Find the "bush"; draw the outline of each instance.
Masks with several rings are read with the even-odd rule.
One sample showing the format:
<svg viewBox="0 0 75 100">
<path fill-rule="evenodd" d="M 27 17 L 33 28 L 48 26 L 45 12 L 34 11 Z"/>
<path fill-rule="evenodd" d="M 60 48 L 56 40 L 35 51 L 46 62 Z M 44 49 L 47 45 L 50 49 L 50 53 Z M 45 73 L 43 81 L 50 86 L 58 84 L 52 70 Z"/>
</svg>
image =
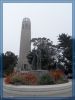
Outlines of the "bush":
<svg viewBox="0 0 75 100">
<path fill-rule="evenodd" d="M 11 83 L 17 85 L 25 84 L 25 80 L 23 80 L 23 78 L 18 76 L 18 75 L 14 76 L 13 75 Z"/>
<path fill-rule="evenodd" d="M 49 74 L 55 81 L 59 80 L 63 75 L 64 77 L 64 73 L 60 70 L 51 70 Z"/>
<path fill-rule="evenodd" d="M 10 65 L 10 68 L 6 68 L 8 69 L 4 70 L 3 74 L 4 78 L 6 76 L 9 76 L 12 72 L 13 74 L 13 69 Z"/>
<path fill-rule="evenodd" d="M 9 84 L 12 83 L 10 84 L 21 85 L 36 85 L 38 82 L 38 80 L 35 74 L 29 73 L 22 73 L 24 74 L 20 73 L 12 73 L 10 77 L 6 77 L 5 83 Z M 11 82 L 10 80 L 11 78 Z"/>
<path fill-rule="evenodd" d="M 60 78 L 57 82 L 56 80 L 56 84 L 60 84 L 68 82 L 68 80 L 65 76 L 63 76 L 61 77 Z"/>
<path fill-rule="evenodd" d="M 47 74 L 45 75 L 43 75 L 40 80 L 39 83 L 41 85 L 47 85 L 54 84 L 54 80 Z"/>
<path fill-rule="evenodd" d="M 61 70 L 54 70 L 50 71 L 49 75 L 54 79 L 56 84 L 59 83 L 63 83 L 68 82 L 68 80 L 65 75 L 63 71 Z"/>
<path fill-rule="evenodd" d="M 10 84 L 12 80 L 11 76 L 6 76 L 5 80 L 4 80 L 6 84 Z"/>
<path fill-rule="evenodd" d="M 6 84 L 22 85 L 48 85 L 55 84 L 59 84 L 63 83 L 68 82 L 68 80 L 64 73 L 60 70 L 51 70 L 50 72 L 46 74 L 41 76 L 41 77 L 36 76 L 36 74 L 30 72 L 26 73 L 21 73 L 17 72 L 19 73 L 15 72 L 8 76 L 6 76 L 5 81 Z"/>
<path fill-rule="evenodd" d="M 35 74 L 29 73 L 28 72 L 25 76 L 26 84 L 29 85 L 36 85 L 38 80 Z"/>
</svg>

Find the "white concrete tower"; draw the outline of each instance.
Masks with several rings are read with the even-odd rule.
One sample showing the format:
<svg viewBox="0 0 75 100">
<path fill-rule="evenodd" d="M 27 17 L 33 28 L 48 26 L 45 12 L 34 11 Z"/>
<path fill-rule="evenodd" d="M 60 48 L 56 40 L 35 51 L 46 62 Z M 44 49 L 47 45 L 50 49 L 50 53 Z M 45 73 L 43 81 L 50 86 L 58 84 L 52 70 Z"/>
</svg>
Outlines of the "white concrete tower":
<svg viewBox="0 0 75 100">
<path fill-rule="evenodd" d="M 20 49 L 18 62 L 18 66 L 19 70 L 25 70 L 23 69 L 28 70 L 30 69 L 29 64 L 27 58 L 28 57 L 26 57 L 29 52 L 30 50 L 31 52 L 31 41 L 30 43 L 31 37 L 31 23 L 29 18 L 24 18 L 22 24 L 21 36 L 20 45 Z"/>
</svg>

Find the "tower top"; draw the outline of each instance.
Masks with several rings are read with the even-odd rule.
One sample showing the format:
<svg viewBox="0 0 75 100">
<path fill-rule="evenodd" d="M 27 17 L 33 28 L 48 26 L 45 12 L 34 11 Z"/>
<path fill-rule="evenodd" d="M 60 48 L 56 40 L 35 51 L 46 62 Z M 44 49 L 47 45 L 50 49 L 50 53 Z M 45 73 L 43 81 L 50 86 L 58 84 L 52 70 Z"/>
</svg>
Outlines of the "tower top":
<svg viewBox="0 0 75 100">
<path fill-rule="evenodd" d="M 23 22 L 30 22 L 30 18 L 26 17 L 27 18 L 23 18 Z"/>
</svg>

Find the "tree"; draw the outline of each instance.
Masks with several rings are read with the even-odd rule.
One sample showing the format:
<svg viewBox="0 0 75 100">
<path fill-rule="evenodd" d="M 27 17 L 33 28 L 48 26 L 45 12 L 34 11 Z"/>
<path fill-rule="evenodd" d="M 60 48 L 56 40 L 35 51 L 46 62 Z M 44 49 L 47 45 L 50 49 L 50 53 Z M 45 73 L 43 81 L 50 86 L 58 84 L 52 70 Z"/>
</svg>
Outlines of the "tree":
<svg viewBox="0 0 75 100">
<path fill-rule="evenodd" d="M 36 50 L 32 50 L 32 52 L 30 52 L 27 56 L 27 57 L 29 64 L 33 65 L 32 66 L 32 69 L 36 70 L 37 68 L 37 57 L 36 53 L 37 51 Z M 36 66 L 36 67 L 35 68 L 35 66 Z"/>
<path fill-rule="evenodd" d="M 51 63 L 54 63 L 53 55 L 55 55 L 55 52 L 54 47 L 52 43 L 52 41 L 49 41 L 51 40 L 44 37 L 42 38 L 33 38 L 31 41 L 32 44 L 33 42 L 33 47 L 34 47 L 32 51 L 32 52 L 29 53 L 27 57 L 30 64 L 32 64 L 33 67 L 31 68 L 36 69 L 46 69 L 47 71 L 48 67 L 48 65 L 49 67 Z"/>
<path fill-rule="evenodd" d="M 16 55 L 10 51 L 8 51 L 4 54 L 3 55 L 3 68 L 4 74 L 8 75 L 8 74 L 12 73 L 14 68 L 17 63 L 17 59 L 18 60 Z"/>
<path fill-rule="evenodd" d="M 59 42 L 58 47 L 62 49 L 63 53 L 63 57 L 64 59 L 63 60 L 67 69 L 68 69 L 68 72 L 72 73 L 72 40 L 71 36 L 67 35 L 69 34 L 62 33 L 61 36 L 60 34 L 58 38 Z"/>
</svg>

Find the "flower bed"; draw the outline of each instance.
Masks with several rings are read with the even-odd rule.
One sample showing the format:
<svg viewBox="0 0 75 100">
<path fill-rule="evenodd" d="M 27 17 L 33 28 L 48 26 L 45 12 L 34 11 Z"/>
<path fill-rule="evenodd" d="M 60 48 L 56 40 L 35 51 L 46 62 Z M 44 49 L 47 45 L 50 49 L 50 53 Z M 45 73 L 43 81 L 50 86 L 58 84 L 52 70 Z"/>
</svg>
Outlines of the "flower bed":
<svg viewBox="0 0 75 100">
<path fill-rule="evenodd" d="M 45 75 L 41 75 L 39 78 L 39 75 L 30 71 L 26 73 L 19 73 L 21 72 L 12 73 L 11 75 L 7 76 L 6 75 L 5 82 L 7 84 L 21 85 L 48 85 L 55 84 L 64 83 L 68 82 L 68 80 L 65 75 L 61 70 L 53 70 L 49 71 L 50 72 L 43 74 Z"/>
<path fill-rule="evenodd" d="M 13 73 L 12 75 L 8 76 L 5 78 L 5 82 L 6 84 L 10 84 L 21 85 L 21 84 L 24 85 L 36 85 L 37 83 L 38 77 L 37 79 L 36 75 L 29 73 L 22 73 L 24 74 L 20 73 L 14 73 L 16 74 Z"/>
</svg>

